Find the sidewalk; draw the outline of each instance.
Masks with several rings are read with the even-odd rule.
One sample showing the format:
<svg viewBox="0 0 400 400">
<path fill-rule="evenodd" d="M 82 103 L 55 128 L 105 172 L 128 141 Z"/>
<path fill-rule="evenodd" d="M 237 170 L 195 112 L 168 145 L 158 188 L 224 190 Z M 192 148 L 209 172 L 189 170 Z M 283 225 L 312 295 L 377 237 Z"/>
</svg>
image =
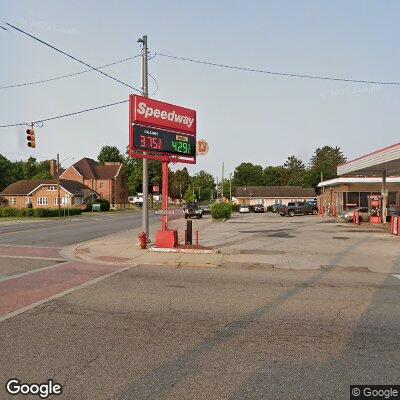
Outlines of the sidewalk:
<svg viewBox="0 0 400 400">
<path fill-rule="evenodd" d="M 161 253 L 139 249 L 137 237 L 141 229 L 123 232 L 87 242 L 62 251 L 68 259 L 127 266 L 163 265 L 173 267 L 214 267 L 258 269 L 273 268 L 292 270 L 312 270 L 329 268 L 377 272 L 386 274 L 400 273 L 400 240 L 380 230 L 356 227 L 349 224 L 323 223 L 315 217 L 283 218 L 268 213 L 244 216 L 235 214 L 231 220 L 224 222 L 213 222 L 210 217 L 193 221 L 193 231 L 199 230 L 200 244 L 220 250 L 218 254 Z M 169 222 L 169 228 L 178 230 L 179 241 L 182 242 L 187 220 L 181 218 Z M 159 223 L 151 225 L 150 230 L 153 234 L 160 227 Z"/>
</svg>

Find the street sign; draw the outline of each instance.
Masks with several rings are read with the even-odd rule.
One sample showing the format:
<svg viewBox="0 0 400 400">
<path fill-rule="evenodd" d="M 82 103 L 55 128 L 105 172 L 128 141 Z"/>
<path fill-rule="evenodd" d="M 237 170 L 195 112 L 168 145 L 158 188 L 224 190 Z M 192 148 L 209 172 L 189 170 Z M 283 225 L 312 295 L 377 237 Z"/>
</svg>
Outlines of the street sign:
<svg viewBox="0 0 400 400">
<path fill-rule="evenodd" d="M 174 131 L 178 131 L 193 135 L 196 135 L 196 111 L 179 106 L 159 101 L 136 95 L 132 95 L 130 102 L 131 111 L 133 119 L 132 122 L 147 126 L 151 126 Z"/>
<path fill-rule="evenodd" d="M 200 155 L 206 155 L 208 152 L 209 148 L 208 143 L 203 139 L 201 139 L 197 141 L 197 154 Z"/>
<path fill-rule="evenodd" d="M 196 141 L 195 136 L 185 134 L 178 132 L 174 132 L 156 128 L 145 127 L 140 125 L 133 125 L 133 149 L 153 151 L 157 153 L 169 154 L 190 157 L 195 157 L 196 153 Z"/>
<path fill-rule="evenodd" d="M 144 158 L 161 161 L 170 162 L 178 162 L 196 164 L 196 111 L 190 109 L 141 96 L 135 95 L 130 95 L 129 101 L 130 137 L 129 149 L 131 158 Z"/>
<path fill-rule="evenodd" d="M 156 216 L 157 215 L 171 215 L 175 213 L 175 210 L 171 209 L 173 210 L 166 209 L 168 210 L 157 210 L 154 212 Z"/>
</svg>

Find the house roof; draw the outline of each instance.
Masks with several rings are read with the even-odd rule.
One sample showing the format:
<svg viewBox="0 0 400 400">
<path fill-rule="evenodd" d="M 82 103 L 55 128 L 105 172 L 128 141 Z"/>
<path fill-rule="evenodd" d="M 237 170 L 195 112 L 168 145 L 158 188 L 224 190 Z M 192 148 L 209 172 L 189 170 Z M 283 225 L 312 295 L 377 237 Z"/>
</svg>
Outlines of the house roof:
<svg viewBox="0 0 400 400">
<path fill-rule="evenodd" d="M 118 173 L 121 167 L 122 163 L 106 163 L 106 165 L 100 165 L 94 160 L 86 157 L 73 164 L 73 167 L 82 175 L 84 179 L 110 179 L 115 178 Z"/>
<path fill-rule="evenodd" d="M 241 198 L 239 197 L 250 198 L 248 197 L 257 198 L 299 198 L 316 197 L 316 193 L 314 188 L 306 188 L 299 186 L 244 186 L 242 187 L 237 187 L 235 191 L 235 197 Z"/>
<path fill-rule="evenodd" d="M 3 195 L 28 195 L 37 188 L 42 185 L 57 185 L 57 180 L 22 180 L 13 183 L 6 187 L 0 194 Z M 92 190 L 88 187 L 80 182 L 68 180 L 60 180 L 60 186 L 70 193 L 75 195 L 76 194 L 83 194 L 84 190 Z"/>
</svg>

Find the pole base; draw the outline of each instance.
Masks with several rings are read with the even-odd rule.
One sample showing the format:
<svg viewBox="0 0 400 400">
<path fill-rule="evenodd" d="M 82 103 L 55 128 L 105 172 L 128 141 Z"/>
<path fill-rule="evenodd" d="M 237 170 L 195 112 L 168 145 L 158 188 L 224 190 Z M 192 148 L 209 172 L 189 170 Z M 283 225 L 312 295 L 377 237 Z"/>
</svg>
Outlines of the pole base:
<svg viewBox="0 0 400 400">
<path fill-rule="evenodd" d="M 161 231 L 156 231 L 156 247 L 159 248 L 173 248 L 177 246 L 178 244 L 178 237 L 177 230 L 159 230 Z"/>
</svg>

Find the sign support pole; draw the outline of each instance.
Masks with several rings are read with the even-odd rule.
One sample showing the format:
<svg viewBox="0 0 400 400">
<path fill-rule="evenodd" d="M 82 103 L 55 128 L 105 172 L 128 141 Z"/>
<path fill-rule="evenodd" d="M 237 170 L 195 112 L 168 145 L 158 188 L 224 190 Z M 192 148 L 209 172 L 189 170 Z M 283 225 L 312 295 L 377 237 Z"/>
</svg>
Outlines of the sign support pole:
<svg viewBox="0 0 400 400">
<path fill-rule="evenodd" d="M 146 235 L 148 243 L 149 241 L 148 214 L 148 159 L 143 157 L 143 170 L 142 189 L 143 195 L 142 218 L 142 230 Z M 147 35 L 145 35 L 137 41 L 143 43 L 142 56 L 142 89 L 144 97 L 148 97 L 148 56 Z"/>
<path fill-rule="evenodd" d="M 162 230 L 164 231 L 168 230 L 168 216 L 166 212 L 168 208 L 168 192 L 169 178 L 169 174 L 168 161 L 162 161 L 162 210 L 166 213 L 163 213 L 162 218 Z"/>
</svg>

